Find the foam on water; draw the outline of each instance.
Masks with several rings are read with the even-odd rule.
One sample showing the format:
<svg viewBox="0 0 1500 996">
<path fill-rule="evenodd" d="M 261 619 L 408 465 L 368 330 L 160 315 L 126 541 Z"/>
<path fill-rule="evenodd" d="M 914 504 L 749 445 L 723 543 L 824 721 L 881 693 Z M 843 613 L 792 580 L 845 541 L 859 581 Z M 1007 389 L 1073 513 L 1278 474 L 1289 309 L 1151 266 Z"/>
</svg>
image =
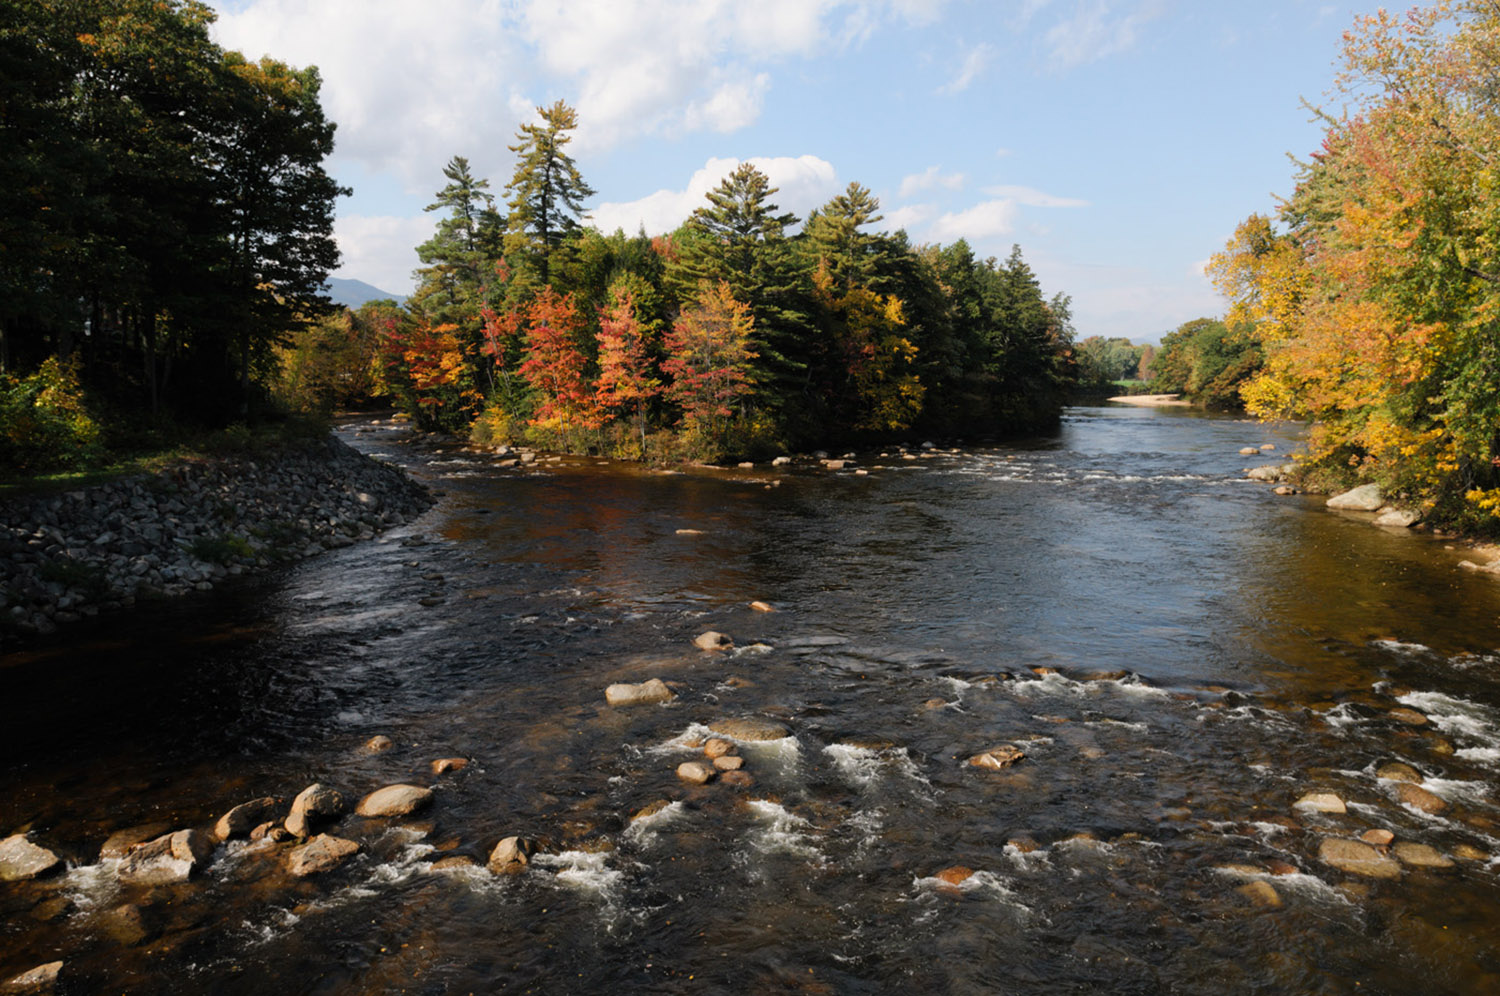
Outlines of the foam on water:
<svg viewBox="0 0 1500 996">
<path fill-rule="evenodd" d="M 1437 692 L 1413 692 L 1396 699 L 1401 703 L 1426 714 L 1434 726 L 1446 733 L 1468 735 L 1492 745 L 1500 745 L 1500 717 L 1494 709 L 1460 698 Z"/>
<path fill-rule="evenodd" d="M 656 812 L 633 819 L 622 835 L 624 839 L 641 847 L 650 847 L 656 840 L 660 830 L 680 819 L 687 811 L 683 803 L 679 801 L 674 801 Z"/>
<path fill-rule="evenodd" d="M 111 858 L 101 858 L 97 863 L 89 865 L 68 865 L 61 879 L 63 893 L 81 912 L 113 905 L 122 890 L 117 876 L 121 859 Z"/>
<path fill-rule="evenodd" d="M 761 854 L 786 854 L 822 864 L 822 855 L 808 833 L 812 826 L 806 820 L 787 810 L 778 803 L 767 800 L 751 800 L 746 804 L 756 821 L 749 833 L 749 841 L 752 847 Z"/>
<path fill-rule="evenodd" d="M 952 895 L 956 893 L 998 900 L 1022 912 L 1030 912 L 1029 908 L 1021 901 L 1002 876 L 988 870 L 980 870 L 975 872 L 959 883 L 955 884 L 934 876 L 917 878 L 913 882 L 914 889 L 920 894 Z"/>
<path fill-rule="evenodd" d="M 1486 800 L 1492 790 L 1488 783 L 1481 781 L 1454 780 L 1438 778 L 1426 778 L 1422 784 L 1424 788 L 1449 801 L 1460 800 L 1475 802 Z"/>
<path fill-rule="evenodd" d="M 1471 761 L 1489 766 L 1493 766 L 1496 762 L 1500 762 L 1500 747 L 1474 747 L 1472 748 L 1464 748 L 1456 750 L 1454 756 L 1460 759 Z"/>
<path fill-rule="evenodd" d="M 614 903 L 626 880 L 625 872 L 610 866 L 612 852 L 589 852 L 570 850 L 554 854 L 543 853 L 535 855 L 531 860 L 532 866 L 553 871 L 552 879 L 558 885 L 597 897 L 607 903 Z"/>
<path fill-rule="evenodd" d="M 1054 672 L 1042 675 L 1033 680 L 1022 680 L 1007 685 L 1019 696 L 1052 695 L 1078 697 L 1096 697 L 1111 692 L 1133 698 L 1150 699 L 1165 699 L 1170 697 L 1170 692 L 1144 683 L 1138 676 L 1131 674 L 1119 679 L 1109 680 L 1075 681 L 1059 673 Z"/>
<path fill-rule="evenodd" d="M 824 746 L 823 751 L 831 760 L 834 767 L 845 780 L 860 790 L 868 789 L 878 781 L 889 771 L 925 785 L 929 784 L 909 755 L 905 746 L 880 749 L 869 748 L 843 743 L 835 743 Z"/>
<path fill-rule="evenodd" d="M 1419 643 L 1411 643 L 1390 639 L 1380 639 L 1372 642 L 1373 646 L 1406 656 L 1413 656 L 1432 652 L 1431 648 Z"/>
</svg>

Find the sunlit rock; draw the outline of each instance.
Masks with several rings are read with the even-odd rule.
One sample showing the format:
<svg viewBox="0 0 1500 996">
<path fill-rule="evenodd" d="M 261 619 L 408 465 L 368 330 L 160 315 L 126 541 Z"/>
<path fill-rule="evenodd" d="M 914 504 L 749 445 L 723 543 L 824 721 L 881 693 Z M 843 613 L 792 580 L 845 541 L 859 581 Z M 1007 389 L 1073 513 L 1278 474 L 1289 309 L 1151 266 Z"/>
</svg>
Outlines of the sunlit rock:
<svg viewBox="0 0 1500 996">
<path fill-rule="evenodd" d="M 345 801 L 340 793 L 319 783 L 315 783 L 302 791 L 294 800 L 285 824 L 286 829 L 298 838 L 310 837 L 314 823 L 334 818 L 342 814 L 345 808 Z"/>
<path fill-rule="evenodd" d="M 105 840 L 100 853 L 101 858 L 121 858 L 138 845 L 154 839 L 171 830 L 171 824 L 164 822 L 153 822 L 124 828 L 114 832 Z"/>
<path fill-rule="evenodd" d="M 464 769 L 469 763 L 468 759 L 463 757 L 439 758 L 431 762 L 430 769 L 434 775 L 439 775 Z"/>
<path fill-rule="evenodd" d="M 279 801 L 271 797 L 264 797 L 235 806 L 223 815 L 216 823 L 214 829 L 214 836 L 220 840 L 224 840 L 248 835 L 254 828 L 272 817 L 279 806 Z"/>
<path fill-rule="evenodd" d="M 1378 486 L 1372 483 L 1363 485 L 1328 499 L 1326 506 L 1333 510 L 1375 511 L 1381 508 L 1385 503 Z"/>
<path fill-rule="evenodd" d="M 1438 814 L 1447 808 L 1447 803 L 1440 797 L 1428 790 L 1418 785 L 1406 782 L 1401 782 L 1396 785 L 1395 795 L 1398 801 L 1413 808 L 1429 814 Z"/>
<path fill-rule="evenodd" d="M 1293 804 L 1293 808 L 1306 811 L 1333 814 L 1344 814 L 1347 810 L 1344 801 L 1336 795 L 1331 793 L 1308 793 L 1299 799 Z"/>
<path fill-rule="evenodd" d="M 605 692 L 607 704 L 614 707 L 620 707 L 669 702 L 677 696 L 660 678 L 654 678 L 639 684 L 620 683 L 609 685 Z"/>
<path fill-rule="evenodd" d="M 408 816 L 431 804 L 434 796 L 430 789 L 408 784 L 396 784 L 383 787 L 371 793 L 361 800 L 356 809 L 356 815 L 375 818 Z"/>
<path fill-rule="evenodd" d="M 1389 830 L 1382 828 L 1373 828 L 1362 833 L 1359 839 L 1378 847 L 1388 846 L 1394 839 L 1394 834 Z"/>
<path fill-rule="evenodd" d="M 288 871 L 293 877 L 302 878 L 324 873 L 337 868 L 361 850 L 360 843 L 326 834 L 321 834 L 294 849 L 288 854 L 287 865 Z"/>
<path fill-rule="evenodd" d="M 1401 762 L 1388 762 L 1377 769 L 1376 776 L 1381 779 L 1392 781 L 1418 784 L 1423 781 L 1423 777 L 1416 769 L 1409 765 Z"/>
<path fill-rule="evenodd" d="M 387 751 L 391 749 L 395 746 L 394 742 L 390 737 L 383 735 L 377 735 L 370 738 L 364 746 L 367 751 L 373 753 L 378 753 Z"/>
<path fill-rule="evenodd" d="M 705 741 L 703 745 L 704 754 L 711 760 L 727 754 L 733 749 L 733 744 L 729 741 L 722 738 L 714 737 Z"/>
<path fill-rule="evenodd" d="M 1397 707 L 1388 711 L 1387 718 L 1412 726 L 1422 726 L 1428 724 L 1429 720 L 1427 716 L 1417 710 L 1405 707 Z"/>
<path fill-rule="evenodd" d="M 498 874 L 514 875 L 523 872 L 528 866 L 531 855 L 535 852 L 535 845 L 530 841 L 518 836 L 509 836 L 499 841 L 489 856 L 487 864 L 490 870 Z"/>
<path fill-rule="evenodd" d="M 989 770 L 1000 770 L 1008 768 L 1026 757 L 1024 751 L 1012 744 L 1003 744 L 988 749 L 969 758 L 968 765 Z"/>
<path fill-rule="evenodd" d="M 733 771 L 741 769 L 744 763 L 743 757 L 725 754 L 713 758 L 712 763 L 715 768 L 721 771 Z"/>
<path fill-rule="evenodd" d="M 1263 880 L 1255 880 L 1239 886 L 1236 891 L 1247 899 L 1252 905 L 1263 908 L 1278 908 L 1283 904 L 1278 892 L 1270 883 Z"/>
<path fill-rule="evenodd" d="M 955 865 L 937 872 L 934 877 L 950 885 L 958 886 L 975 874 L 974 870 L 965 866 Z"/>
<path fill-rule="evenodd" d="M 1318 858 L 1324 863 L 1349 873 L 1373 878 L 1392 879 L 1400 877 L 1401 867 L 1398 861 L 1382 854 L 1374 847 L 1361 841 L 1338 838 L 1325 838 L 1320 844 Z"/>
<path fill-rule="evenodd" d="M 788 728 L 781 724 L 770 720 L 750 717 L 720 719 L 710 724 L 709 729 L 713 732 L 737 741 L 752 742 L 776 740 L 784 738 L 790 734 Z"/>
<path fill-rule="evenodd" d="M 1407 509 L 1387 508 L 1374 520 L 1373 525 L 1397 528 L 1408 528 L 1420 521 L 1421 513 Z"/>
<path fill-rule="evenodd" d="M 770 613 L 776 611 L 774 607 L 765 601 L 756 600 L 749 603 L 749 607 L 757 612 Z"/>
<path fill-rule="evenodd" d="M 1394 854 L 1402 863 L 1412 867 L 1431 868 L 1449 868 L 1454 866 L 1455 862 L 1429 845 L 1413 842 L 1396 843 L 1392 850 Z"/>
<path fill-rule="evenodd" d="M 733 639 L 725 634 L 714 631 L 707 631 L 697 636 L 693 641 L 694 645 L 700 649 L 707 651 L 718 651 L 733 647 Z"/>
<path fill-rule="evenodd" d="M 55 853 L 29 841 L 24 834 L 17 834 L 0 841 L 0 881 L 17 881 L 33 879 L 49 873 L 61 867 L 62 861 Z"/>
<path fill-rule="evenodd" d="M 678 778 L 690 784 L 699 785 L 705 784 L 714 778 L 716 771 L 715 767 L 711 764 L 699 761 L 689 761 L 679 765 L 676 771 Z"/>
<path fill-rule="evenodd" d="M 122 882 L 139 885 L 160 885 L 187 881 L 197 870 L 206 865 L 214 850 L 214 841 L 209 835 L 194 829 L 187 829 L 164 835 L 134 848 L 120 863 L 117 874 Z"/>
<path fill-rule="evenodd" d="M 50 993 L 54 991 L 65 962 L 58 960 L 35 967 L 12 978 L 6 983 L 3 991 L 21 996 Z"/>
</svg>

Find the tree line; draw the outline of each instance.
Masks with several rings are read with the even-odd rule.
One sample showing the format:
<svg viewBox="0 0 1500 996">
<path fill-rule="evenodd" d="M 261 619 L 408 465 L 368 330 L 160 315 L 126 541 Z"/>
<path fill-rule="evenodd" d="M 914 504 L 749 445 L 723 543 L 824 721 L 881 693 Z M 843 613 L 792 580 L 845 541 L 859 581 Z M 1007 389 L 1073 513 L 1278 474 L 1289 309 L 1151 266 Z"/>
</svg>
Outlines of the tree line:
<svg viewBox="0 0 1500 996">
<path fill-rule="evenodd" d="M 1500 76 L 1500 11 L 1493 2 L 1438 2 L 1399 16 L 1382 12 L 1360 20 L 1346 38 L 1336 96 L 1347 109 L 1338 115 L 1319 112 L 1326 131 L 1321 148 L 1300 169 L 1295 188 L 1273 218 L 1257 214 L 1243 221 L 1209 272 L 1232 305 L 1224 323 L 1260 354 L 1259 366 L 1241 390 L 1249 411 L 1263 416 L 1311 420 L 1309 470 L 1336 481 L 1368 480 L 1426 510 L 1429 520 L 1492 533 L 1500 528 L 1500 221 L 1500 108 L 1495 82 Z"/>
<path fill-rule="evenodd" d="M 429 209 L 439 215 L 434 236 L 419 247 L 418 288 L 402 308 L 375 303 L 311 331 L 287 357 L 303 393 L 364 386 L 361 353 L 374 354 L 376 382 L 424 427 L 630 457 L 724 457 L 918 431 L 935 433 L 1022 432 L 1056 421 L 1073 373 L 1068 298 L 1046 297 L 1017 247 L 1005 261 L 978 257 L 964 240 L 947 246 L 914 246 L 904 232 L 871 231 L 882 219 L 877 198 L 857 182 L 802 219 L 779 209 L 768 177 L 748 162 L 733 170 L 675 232 L 655 237 L 602 232 L 588 223 L 585 204 L 593 194 L 568 150 L 576 112 L 558 101 L 517 132 L 515 170 L 501 195 L 455 156 Z M 341 352 L 350 362 L 314 370 L 315 358 Z"/>
</svg>

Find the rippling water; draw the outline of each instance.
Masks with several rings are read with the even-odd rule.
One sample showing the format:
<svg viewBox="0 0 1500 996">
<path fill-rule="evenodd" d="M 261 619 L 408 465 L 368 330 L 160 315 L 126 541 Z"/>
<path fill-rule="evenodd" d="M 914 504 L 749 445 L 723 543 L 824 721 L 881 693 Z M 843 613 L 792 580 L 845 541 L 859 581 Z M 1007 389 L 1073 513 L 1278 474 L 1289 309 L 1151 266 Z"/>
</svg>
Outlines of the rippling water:
<svg viewBox="0 0 1500 996">
<path fill-rule="evenodd" d="M 1294 446 L 1292 431 L 1174 411 L 1074 409 L 1057 435 L 1020 444 L 858 455 L 867 476 L 804 467 L 667 474 L 576 458 L 506 469 L 488 454 L 415 442 L 390 424 L 345 426 L 346 440 L 413 470 L 446 494 L 412 527 L 235 587 L 111 620 L 43 646 L 6 666 L 0 835 L 23 829 L 69 858 L 68 873 L 43 883 L 0 886 L 0 979 L 61 956 L 71 991 L 355 993 L 386 992 L 1478 993 L 1500 991 L 1500 810 L 1500 585 L 1454 569 L 1462 553 L 1242 481 L 1241 445 Z M 349 865 L 317 880 L 289 881 L 276 850 L 233 843 L 191 884 L 151 891 L 121 888 L 97 850 L 109 832 L 138 822 L 200 825 L 255 795 L 292 795 L 315 779 L 355 797 L 395 780 L 434 785 L 438 802 L 415 827 L 348 817 L 334 831 L 366 846 Z M 1319 841 L 1379 827 L 1456 859 L 1451 869 L 1407 868 L 1397 881 L 1357 878 L 1318 861 Z M 774 718 L 790 736 L 738 746 L 755 784 L 687 787 L 673 773 L 717 718 Z M 1435 816 L 1401 804 L 1376 768 L 1396 759 L 1416 767 L 1447 807 Z M 514 833 L 544 845 L 525 875 L 497 878 L 481 868 L 496 840 Z M 610 709 L 604 686 L 653 677 L 675 683 L 670 705 Z M 967 757 L 1003 742 L 1028 755 L 1004 773 L 966 766 Z M 126 902 L 143 907 L 148 937 L 122 945 L 110 912 Z M 1350 804 L 1343 816 L 1293 809 L 1306 791 L 1333 791 Z M 738 650 L 708 655 L 690 643 L 707 628 L 733 635 Z M 464 771 L 432 777 L 429 761 L 457 754 L 473 759 Z M 433 860 L 458 854 L 481 866 L 435 870 Z M 1390 715 L 1404 705 L 1430 717 L 1415 727 Z M 379 755 L 361 749 L 378 732 L 398 745 Z M 658 800 L 672 805 L 632 824 L 631 815 Z"/>
</svg>

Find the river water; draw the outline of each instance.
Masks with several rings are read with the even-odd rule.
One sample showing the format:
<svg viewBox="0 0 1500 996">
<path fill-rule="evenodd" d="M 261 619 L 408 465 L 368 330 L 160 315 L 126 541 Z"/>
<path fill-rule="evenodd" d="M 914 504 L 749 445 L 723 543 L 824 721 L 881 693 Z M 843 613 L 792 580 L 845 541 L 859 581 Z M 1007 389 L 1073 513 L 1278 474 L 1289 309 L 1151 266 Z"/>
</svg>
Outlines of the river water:
<svg viewBox="0 0 1500 996">
<path fill-rule="evenodd" d="M 577 457 L 507 469 L 492 455 L 414 440 L 392 423 L 349 423 L 340 435 L 441 489 L 440 504 L 412 526 L 236 586 L 109 620 L 14 656 L 5 668 L 0 835 L 25 830 L 70 860 L 60 877 L 0 887 L 0 979 L 63 957 L 63 991 L 189 993 L 1476 993 L 1500 991 L 1500 582 L 1455 569 L 1462 552 L 1242 480 L 1241 445 L 1295 446 L 1295 430 L 1168 410 L 1073 408 L 1056 434 L 1020 443 L 858 454 L 865 476 L 812 465 L 664 473 Z M 280 871 L 286 845 L 227 844 L 193 882 L 150 890 L 120 886 L 98 848 L 112 831 L 135 824 L 206 825 L 234 804 L 266 794 L 288 798 L 316 780 L 355 798 L 392 781 L 432 785 L 437 802 L 416 824 L 347 817 L 331 830 L 365 849 L 338 871 L 296 882 Z M 737 745 L 754 784 L 689 787 L 675 776 L 711 723 L 727 717 L 774 719 L 789 736 Z M 1454 862 L 1375 880 L 1320 862 L 1320 841 L 1380 828 Z M 1399 784 L 1374 773 L 1391 760 L 1412 765 L 1446 807 L 1432 815 L 1397 800 Z M 671 704 L 611 709 L 604 687 L 658 676 L 678 691 Z M 490 847 L 515 833 L 541 845 L 524 875 L 496 876 L 483 868 Z M 1003 772 L 968 766 L 970 755 L 1007 742 L 1027 756 Z M 1293 808 L 1310 791 L 1338 794 L 1343 815 Z M 732 635 L 735 650 L 708 654 L 690 642 L 705 629 Z M 432 776 L 431 760 L 469 757 L 464 770 Z M 974 872 L 954 886 L 937 874 L 957 865 Z M 379 733 L 397 745 L 379 754 L 363 749 Z M 1400 706 L 1425 714 L 1425 726 L 1401 721 Z M 141 916 L 122 929 L 122 904 Z"/>
</svg>

